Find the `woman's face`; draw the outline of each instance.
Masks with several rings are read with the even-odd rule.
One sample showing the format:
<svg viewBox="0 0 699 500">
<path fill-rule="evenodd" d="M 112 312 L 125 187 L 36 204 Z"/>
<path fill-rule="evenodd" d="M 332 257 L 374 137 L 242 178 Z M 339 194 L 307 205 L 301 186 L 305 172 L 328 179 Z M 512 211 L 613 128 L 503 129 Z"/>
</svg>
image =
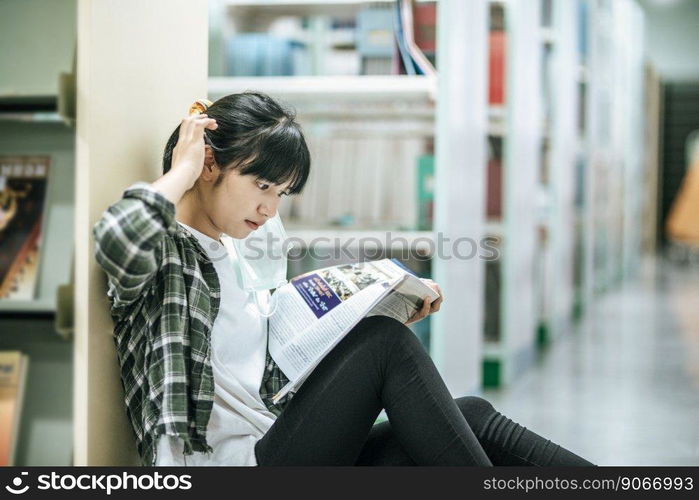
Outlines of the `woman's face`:
<svg viewBox="0 0 699 500">
<path fill-rule="evenodd" d="M 211 222 L 217 231 L 224 233 L 233 238 L 241 239 L 246 237 L 253 231 L 275 215 L 282 196 L 289 187 L 290 182 L 280 185 L 269 182 L 251 175 L 240 175 L 237 170 L 231 170 L 226 173 L 222 182 L 216 188 L 210 183 L 210 190 L 204 198 L 205 209 Z M 217 172 L 221 175 L 220 170 L 216 168 Z"/>
</svg>

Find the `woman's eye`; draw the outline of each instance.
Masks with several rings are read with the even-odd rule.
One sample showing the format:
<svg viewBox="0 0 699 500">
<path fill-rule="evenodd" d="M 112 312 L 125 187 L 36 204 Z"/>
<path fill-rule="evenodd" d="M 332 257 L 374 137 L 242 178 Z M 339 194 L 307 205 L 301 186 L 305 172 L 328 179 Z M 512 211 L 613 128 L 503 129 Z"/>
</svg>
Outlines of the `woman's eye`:
<svg viewBox="0 0 699 500">
<path fill-rule="evenodd" d="M 265 190 L 269 188 L 269 185 L 267 184 L 262 183 L 258 182 L 257 184 L 258 186 L 261 190 Z"/>
<path fill-rule="evenodd" d="M 284 196 L 289 196 L 289 193 L 285 192 L 283 192 L 278 195 L 280 198 Z"/>
</svg>

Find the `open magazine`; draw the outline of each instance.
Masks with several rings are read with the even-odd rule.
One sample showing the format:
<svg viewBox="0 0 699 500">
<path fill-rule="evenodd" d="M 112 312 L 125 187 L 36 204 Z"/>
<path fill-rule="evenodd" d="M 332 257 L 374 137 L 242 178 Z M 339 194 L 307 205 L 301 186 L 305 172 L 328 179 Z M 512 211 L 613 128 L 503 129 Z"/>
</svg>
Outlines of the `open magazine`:
<svg viewBox="0 0 699 500">
<path fill-rule="evenodd" d="M 422 307 L 424 297 L 429 296 L 432 301 L 438 298 L 438 294 L 394 258 L 328 267 L 300 275 L 275 291 L 277 303 L 275 313 L 269 318 L 269 353 L 290 381 L 272 398 L 275 403 L 290 391 L 295 392 L 319 363 L 362 318 L 377 315 L 385 315 L 404 323 Z"/>
</svg>

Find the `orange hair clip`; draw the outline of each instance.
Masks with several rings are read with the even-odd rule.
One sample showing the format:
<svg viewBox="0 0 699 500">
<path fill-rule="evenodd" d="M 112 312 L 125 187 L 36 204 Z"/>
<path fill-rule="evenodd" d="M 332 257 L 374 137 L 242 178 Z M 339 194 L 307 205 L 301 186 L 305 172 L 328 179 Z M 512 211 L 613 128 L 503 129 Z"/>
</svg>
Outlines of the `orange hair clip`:
<svg viewBox="0 0 699 500">
<path fill-rule="evenodd" d="M 201 114 L 206 112 L 206 111 L 213 103 L 206 99 L 198 99 L 190 106 L 189 111 L 189 115 Z"/>
</svg>

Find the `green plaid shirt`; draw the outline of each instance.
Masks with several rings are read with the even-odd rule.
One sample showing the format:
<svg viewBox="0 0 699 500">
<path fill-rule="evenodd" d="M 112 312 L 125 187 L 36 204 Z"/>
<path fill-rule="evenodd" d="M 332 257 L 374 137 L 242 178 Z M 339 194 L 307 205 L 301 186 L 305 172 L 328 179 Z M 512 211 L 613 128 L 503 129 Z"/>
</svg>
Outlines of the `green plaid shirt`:
<svg viewBox="0 0 699 500">
<path fill-rule="evenodd" d="M 195 237 L 175 222 L 175 205 L 146 182 L 138 182 L 124 191 L 122 199 L 110 206 L 93 228 L 96 259 L 107 275 L 111 312 L 127 415 L 135 433 L 142 465 L 155 465 L 157 437 L 164 434 L 180 436 L 184 443 L 184 455 L 190 455 L 194 451 L 213 452 L 206 440 L 206 431 L 214 399 L 214 384 L 210 355 L 211 346 L 210 335 L 218 311 L 221 294 L 218 277 L 213 264 Z M 294 394 L 287 395 L 274 405 L 270 398 L 289 381 L 271 357 L 267 348 L 265 369 L 260 390 L 261 398 L 269 410 L 278 416 Z"/>
</svg>

